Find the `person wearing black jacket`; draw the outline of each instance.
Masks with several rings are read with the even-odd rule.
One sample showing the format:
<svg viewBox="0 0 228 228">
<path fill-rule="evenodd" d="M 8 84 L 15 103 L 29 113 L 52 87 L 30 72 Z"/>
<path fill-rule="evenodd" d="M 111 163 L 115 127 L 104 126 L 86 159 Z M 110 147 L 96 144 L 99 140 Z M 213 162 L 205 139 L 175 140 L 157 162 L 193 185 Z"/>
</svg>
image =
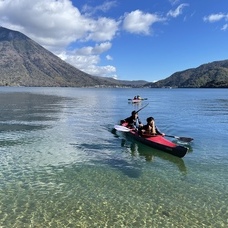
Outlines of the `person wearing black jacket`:
<svg viewBox="0 0 228 228">
<path fill-rule="evenodd" d="M 143 125 L 138 116 L 138 112 L 136 111 L 132 111 L 131 116 L 126 118 L 127 119 L 121 120 L 121 124 L 123 125 L 123 123 L 126 127 L 135 129 L 137 130 L 138 128 L 143 126 Z"/>
</svg>

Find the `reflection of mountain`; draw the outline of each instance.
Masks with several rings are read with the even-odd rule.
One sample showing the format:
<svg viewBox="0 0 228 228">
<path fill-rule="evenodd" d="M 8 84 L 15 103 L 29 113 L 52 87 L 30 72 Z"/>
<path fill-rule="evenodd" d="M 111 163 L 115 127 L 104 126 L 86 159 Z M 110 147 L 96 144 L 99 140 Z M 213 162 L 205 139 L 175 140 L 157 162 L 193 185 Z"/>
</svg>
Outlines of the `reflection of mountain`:
<svg viewBox="0 0 228 228">
<path fill-rule="evenodd" d="M 20 122 L 27 122 L 31 123 L 32 122 L 49 121 L 56 120 L 52 113 L 60 112 L 59 111 L 58 103 L 59 104 L 63 98 L 55 96 L 27 93 L 18 93 L 14 92 L 16 93 L 11 93 L 1 94 L 0 98 L 0 102 L 1 108 L 0 117 L 1 121 Z"/>
<path fill-rule="evenodd" d="M 24 136 L 24 134 L 36 131 L 43 130 L 50 128 L 52 124 L 52 121 L 58 120 L 58 114 L 62 108 L 60 103 L 62 99 L 61 97 L 44 95 L 40 95 L 29 93 L 12 93 L 2 93 L 0 97 L 0 104 L 1 108 L 0 117 L 0 134 L 1 132 L 0 146 L 11 146 L 24 144 L 31 143 L 28 136 Z"/>
<path fill-rule="evenodd" d="M 183 160 L 183 159 L 176 157 L 173 156 L 163 152 L 162 151 L 151 148 L 143 144 L 136 142 L 131 141 L 130 144 L 131 155 L 134 156 L 140 156 L 145 157 L 145 160 L 148 161 L 153 161 L 154 158 L 158 157 L 169 162 L 173 163 L 181 172 L 186 174 L 187 173 L 187 169 Z M 124 146 L 126 141 L 125 139 L 122 139 L 121 145 Z"/>
<path fill-rule="evenodd" d="M 15 131 L 13 132 L 20 131 L 24 131 L 22 132 L 26 131 L 41 130 L 47 128 L 47 126 L 45 125 L 40 125 L 42 124 L 37 125 L 27 124 L 21 124 L 23 123 L 19 124 L 14 124 L 11 123 L 7 124 L 2 124 L 0 125 L 1 127 L 0 132 L 10 132 Z"/>
</svg>

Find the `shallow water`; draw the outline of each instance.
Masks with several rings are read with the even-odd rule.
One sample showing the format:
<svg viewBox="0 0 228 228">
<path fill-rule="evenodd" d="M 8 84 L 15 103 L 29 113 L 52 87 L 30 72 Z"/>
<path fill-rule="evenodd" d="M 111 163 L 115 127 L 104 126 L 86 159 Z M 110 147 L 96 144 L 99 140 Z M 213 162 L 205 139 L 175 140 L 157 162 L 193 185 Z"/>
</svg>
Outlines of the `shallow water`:
<svg viewBox="0 0 228 228">
<path fill-rule="evenodd" d="M 228 227 L 228 212 L 227 208 L 228 198 L 227 170 L 228 164 L 227 128 L 228 118 L 228 89 L 88 89 L 65 88 L 0 88 L 0 199 L 0 227 L 7 227 Z M 123 133 L 113 131 L 113 127 L 119 120 L 128 116 L 133 109 L 137 110 L 148 103 L 147 107 L 140 112 L 140 118 L 144 123 L 148 116 L 154 116 L 157 124 L 162 131 L 170 135 L 193 137 L 194 141 L 189 145 L 190 151 L 184 158 L 180 159 L 160 151 L 149 148 L 126 137 Z M 137 105 L 128 103 L 128 99 L 138 94 L 149 99 Z"/>
</svg>

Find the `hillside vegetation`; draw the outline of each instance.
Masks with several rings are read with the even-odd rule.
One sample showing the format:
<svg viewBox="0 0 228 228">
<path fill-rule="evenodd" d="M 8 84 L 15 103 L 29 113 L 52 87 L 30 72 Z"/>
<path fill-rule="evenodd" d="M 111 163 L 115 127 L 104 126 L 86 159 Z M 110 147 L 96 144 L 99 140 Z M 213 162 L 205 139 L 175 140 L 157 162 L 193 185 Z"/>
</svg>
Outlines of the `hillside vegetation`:
<svg viewBox="0 0 228 228">
<path fill-rule="evenodd" d="M 148 83 L 146 86 L 157 88 L 163 87 L 167 87 L 190 88 L 228 88 L 228 60 L 225 60 L 221 61 L 217 61 L 199 66 L 199 67 L 186 70 L 172 74 L 171 76 L 163 80 L 161 80 L 155 83 Z"/>
</svg>

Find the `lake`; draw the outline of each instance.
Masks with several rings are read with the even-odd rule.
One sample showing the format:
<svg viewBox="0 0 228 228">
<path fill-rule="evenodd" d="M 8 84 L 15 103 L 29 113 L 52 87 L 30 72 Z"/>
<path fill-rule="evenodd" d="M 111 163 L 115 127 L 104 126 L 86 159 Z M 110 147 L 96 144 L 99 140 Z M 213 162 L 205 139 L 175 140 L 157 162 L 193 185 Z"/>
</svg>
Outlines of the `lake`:
<svg viewBox="0 0 228 228">
<path fill-rule="evenodd" d="M 0 94 L 0 217 L 0 227 L 137 227 L 214 227 L 228 227 L 228 112 L 228 89 L 144 89 L 102 88 L 44 88 L 0 87 Z M 169 135 L 191 137 L 195 140 L 187 145 L 189 152 L 181 159 L 158 150 L 152 149 L 127 137 L 124 133 L 113 131 L 113 127 L 121 119 L 128 117 L 133 110 L 137 110 L 148 103 L 149 105 L 139 112 L 140 119 L 146 124 L 146 117 L 153 116 L 160 130 Z M 127 100 L 137 95 L 147 99 L 138 104 L 133 104 Z"/>
</svg>

